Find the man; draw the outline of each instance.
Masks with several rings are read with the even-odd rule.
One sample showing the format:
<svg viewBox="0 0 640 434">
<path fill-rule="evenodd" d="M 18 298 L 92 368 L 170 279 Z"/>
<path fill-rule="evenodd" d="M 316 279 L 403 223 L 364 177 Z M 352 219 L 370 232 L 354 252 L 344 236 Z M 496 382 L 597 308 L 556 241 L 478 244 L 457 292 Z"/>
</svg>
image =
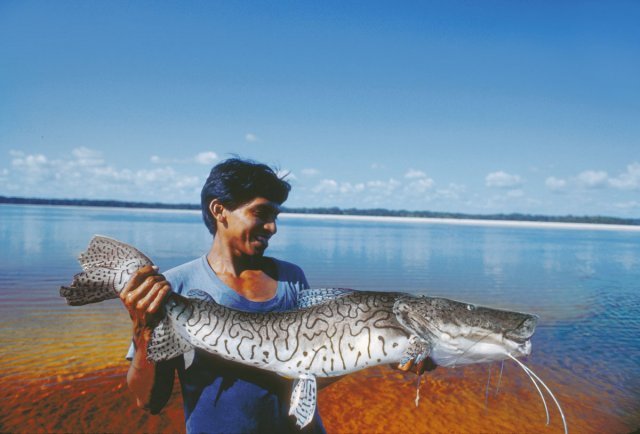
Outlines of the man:
<svg viewBox="0 0 640 434">
<path fill-rule="evenodd" d="M 197 351 L 192 365 L 185 370 L 183 357 L 155 364 L 146 359 L 146 349 L 164 299 L 171 290 L 185 295 L 190 289 L 199 289 L 208 293 L 217 303 L 239 310 L 258 312 L 290 310 L 296 308 L 298 292 L 309 287 L 303 271 L 297 265 L 264 256 L 270 237 L 277 232 L 276 221 L 281 205 L 288 197 L 290 185 L 266 165 L 234 158 L 224 161 L 213 168 L 202 190 L 201 203 L 204 221 L 213 238 L 210 250 L 200 258 L 167 271 L 164 276 L 151 267 L 140 268 L 120 295 L 133 321 L 133 343 L 128 356 L 132 360 L 126 380 L 139 405 L 157 414 L 164 406 L 170 397 L 176 370 L 179 377 L 182 391 L 187 432 L 279 432 L 298 431 L 293 418 L 288 417 L 291 381 L 265 371 L 243 367 Z M 318 413 L 304 432 L 325 432 Z"/>
</svg>

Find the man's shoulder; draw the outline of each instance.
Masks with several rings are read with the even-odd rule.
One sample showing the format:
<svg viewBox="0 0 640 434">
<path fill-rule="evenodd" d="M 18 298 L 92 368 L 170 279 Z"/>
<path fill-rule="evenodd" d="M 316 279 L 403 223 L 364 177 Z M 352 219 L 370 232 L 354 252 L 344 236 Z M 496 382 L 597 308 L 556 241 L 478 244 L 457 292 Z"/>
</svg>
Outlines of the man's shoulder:
<svg viewBox="0 0 640 434">
<path fill-rule="evenodd" d="M 200 257 L 172 268 L 163 273 L 166 278 L 172 286 L 174 291 L 181 293 L 181 288 L 186 284 L 188 284 L 193 281 L 198 281 L 202 280 L 206 271 L 202 264 L 204 258 Z"/>
<path fill-rule="evenodd" d="M 301 267 L 293 263 L 272 257 L 271 260 L 273 260 L 276 265 L 279 272 L 288 275 L 295 275 L 293 276 L 301 275 L 305 276 Z"/>
<path fill-rule="evenodd" d="M 278 272 L 278 281 L 287 283 L 298 289 L 298 290 L 308 288 L 309 286 L 306 276 L 301 267 L 293 263 L 274 258 L 271 258 L 276 265 Z"/>
</svg>

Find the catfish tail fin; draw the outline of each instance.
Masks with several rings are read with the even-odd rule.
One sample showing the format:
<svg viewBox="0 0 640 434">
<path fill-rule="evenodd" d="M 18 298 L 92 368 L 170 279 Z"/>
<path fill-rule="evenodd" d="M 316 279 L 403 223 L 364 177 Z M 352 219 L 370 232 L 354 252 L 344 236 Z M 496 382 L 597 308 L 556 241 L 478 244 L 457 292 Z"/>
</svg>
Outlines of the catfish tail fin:
<svg viewBox="0 0 640 434">
<path fill-rule="evenodd" d="M 81 253 L 78 259 L 84 271 L 75 275 L 71 284 L 60 288 L 60 295 L 66 299 L 69 305 L 82 305 L 101 301 L 117 297 L 133 274 L 140 268 L 146 265 L 154 265 L 150 259 L 132 246 L 108 237 L 96 235 L 91 240 L 86 252 Z"/>
</svg>

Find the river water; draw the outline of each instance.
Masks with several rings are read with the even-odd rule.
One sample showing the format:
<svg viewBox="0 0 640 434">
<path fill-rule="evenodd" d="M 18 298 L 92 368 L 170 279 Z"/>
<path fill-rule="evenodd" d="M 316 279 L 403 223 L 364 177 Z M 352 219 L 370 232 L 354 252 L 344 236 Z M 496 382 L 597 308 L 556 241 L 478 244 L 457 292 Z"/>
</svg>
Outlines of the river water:
<svg viewBox="0 0 640 434">
<path fill-rule="evenodd" d="M 627 432 L 640 426 L 640 230 L 600 230 L 561 225 L 545 227 L 433 223 L 417 220 L 315 218 L 283 214 L 278 223 L 278 233 L 273 239 L 267 254 L 301 265 L 312 287 L 348 287 L 362 290 L 395 291 L 442 296 L 490 306 L 534 313 L 541 316 L 527 363 L 554 387 L 571 423 L 582 421 L 586 427 L 595 407 L 602 426 L 614 432 Z M 89 380 L 93 372 L 105 373 L 124 358 L 130 337 L 130 323 L 118 300 L 72 309 L 58 296 L 58 288 L 80 270 L 76 258 L 94 234 L 108 235 L 136 246 L 164 270 L 205 253 L 211 241 L 198 212 L 98 208 L 0 205 L 0 348 L 2 352 L 0 380 L 5 388 L 27 388 L 36 384 L 40 388 Z M 0 413 L 6 427 L 11 415 Z"/>
</svg>

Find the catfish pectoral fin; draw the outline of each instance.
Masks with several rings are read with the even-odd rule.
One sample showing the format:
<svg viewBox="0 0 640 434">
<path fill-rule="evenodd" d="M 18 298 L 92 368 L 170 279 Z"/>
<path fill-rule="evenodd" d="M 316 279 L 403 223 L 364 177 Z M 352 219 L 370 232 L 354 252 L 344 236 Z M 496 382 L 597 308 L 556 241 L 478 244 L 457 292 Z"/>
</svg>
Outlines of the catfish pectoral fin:
<svg viewBox="0 0 640 434">
<path fill-rule="evenodd" d="M 155 362 L 167 360 L 185 354 L 185 368 L 188 368 L 187 363 L 190 365 L 193 360 L 193 353 L 194 347 L 184 338 L 177 333 L 172 326 L 170 317 L 165 316 L 154 329 L 152 335 L 151 339 L 147 347 L 147 355 L 148 359 Z"/>
</svg>

